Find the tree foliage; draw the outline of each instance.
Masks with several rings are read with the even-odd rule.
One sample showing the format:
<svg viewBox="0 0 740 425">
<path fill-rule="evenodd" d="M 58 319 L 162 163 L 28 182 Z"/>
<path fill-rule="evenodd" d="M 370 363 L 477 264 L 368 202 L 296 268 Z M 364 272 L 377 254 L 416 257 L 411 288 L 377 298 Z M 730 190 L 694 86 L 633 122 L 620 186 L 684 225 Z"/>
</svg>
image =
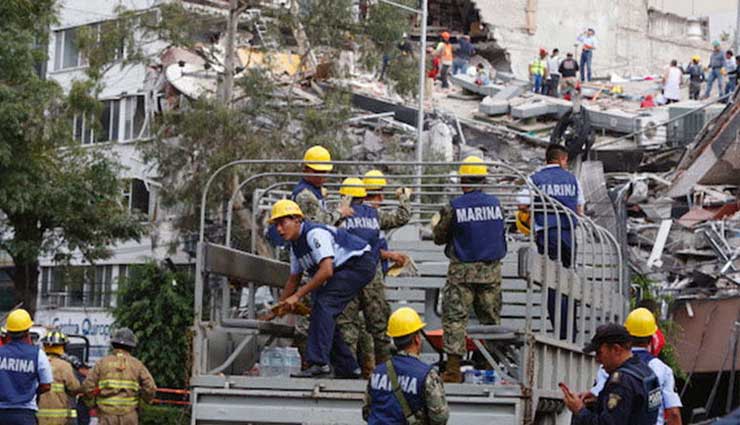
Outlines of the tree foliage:
<svg viewBox="0 0 740 425">
<path fill-rule="evenodd" d="M 66 97 L 57 83 L 40 78 L 37 67 L 45 61 L 49 26 L 55 22 L 56 2 L 52 0 L 9 0 L 0 3 L 0 35 L 3 41 L 0 45 L 0 140 L 0 247 L 12 257 L 15 266 L 11 274 L 15 285 L 16 301 L 21 302 L 31 311 L 35 311 L 39 255 L 49 255 L 67 261 L 74 252 L 80 252 L 89 262 L 109 255 L 107 247 L 119 241 L 138 238 L 142 230 L 135 217 L 130 216 L 119 202 L 120 187 L 114 161 L 100 151 L 81 147 L 72 137 L 71 119 L 74 114 L 87 111 L 94 102 L 77 91 Z"/>
<path fill-rule="evenodd" d="M 116 326 L 132 328 L 140 342 L 135 351 L 135 355 L 145 364 L 152 374 L 159 388 L 186 388 L 189 380 L 189 358 L 191 337 L 189 329 L 193 320 L 193 307 L 194 280 L 192 275 L 184 272 L 174 272 L 152 262 L 132 267 L 127 278 L 123 279 L 119 282 L 117 305 L 113 311 Z"/>
</svg>

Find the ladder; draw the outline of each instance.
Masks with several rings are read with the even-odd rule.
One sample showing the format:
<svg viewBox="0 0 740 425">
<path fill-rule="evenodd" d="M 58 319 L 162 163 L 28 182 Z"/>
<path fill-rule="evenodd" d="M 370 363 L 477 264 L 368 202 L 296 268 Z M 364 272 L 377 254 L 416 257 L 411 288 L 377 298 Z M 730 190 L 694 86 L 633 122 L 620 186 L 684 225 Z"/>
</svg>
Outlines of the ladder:
<svg viewBox="0 0 740 425">
<path fill-rule="evenodd" d="M 259 41 L 259 45 L 266 49 L 274 50 L 278 48 L 278 43 L 267 27 L 267 19 L 264 17 L 259 9 L 248 9 L 245 13 L 249 19 L 253 26 L 255 34 Z"/>
</svg>

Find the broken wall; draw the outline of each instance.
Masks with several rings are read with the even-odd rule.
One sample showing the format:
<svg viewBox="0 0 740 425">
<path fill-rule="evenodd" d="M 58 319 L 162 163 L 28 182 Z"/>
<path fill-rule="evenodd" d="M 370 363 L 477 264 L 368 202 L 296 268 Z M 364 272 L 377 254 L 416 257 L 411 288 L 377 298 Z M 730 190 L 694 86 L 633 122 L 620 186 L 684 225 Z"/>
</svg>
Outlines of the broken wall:
<svg viewBox="0 0 740 425">
<path fill-rule="evenodd" d="M 577 36 L 590 27 L 595 29 L 598 42 L 593 61 L 595 76 L 606 76 L 611 73 L 639 75 L 662 72 L 673 58 L 687 64 L 692 55 L 700 55 L 707 60 L 711 49 L 708 41 L 693 41 L 675 34 L 686 34 L 686 18 L 649 9 L 645 0 L 508 0 L 477 0 L 476 4 L 483 22 L 487 24 L 497 42 L 508 51 L 514 73 L 521 77 L 527 77 L 528 65 L 535 57 L 540 46 L 549 50 L 558 47 L 563 55 L 569 51 L 574 51 Z"/>
</svg>

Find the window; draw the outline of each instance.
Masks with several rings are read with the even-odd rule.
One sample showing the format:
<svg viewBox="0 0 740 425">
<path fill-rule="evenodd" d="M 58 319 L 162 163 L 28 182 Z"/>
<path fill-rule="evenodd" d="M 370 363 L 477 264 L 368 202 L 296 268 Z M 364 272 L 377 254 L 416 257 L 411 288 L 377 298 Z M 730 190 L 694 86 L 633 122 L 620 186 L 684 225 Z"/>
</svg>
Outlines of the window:
<svg viewBox="0 0 740 425">
<path fill-rule="evenodd" d="M 136 178 L 125 180 L 123 187 L 123 206 L 133 213 L 142 214 L 148 217 L 149 211 L 150 193 L 144 181 Z"/>
<path fill-rule="evenodd" d="M 103 102 L 103 109 L 100 118 L 99 127 L 92 126 L 92 119 L 88 116 L 76 115 L 73 119 L 73 135 L 75 139 L 83 144 L 87 144 L 111 141 L 117 141 L 120 122 L 120 100 L 107 100 Z"/>
<path fill-rule="evenodd" d="M 55 54 L 55 64 L 54 69 L 58 70 L 77 67 L 85 65 L 84 60 L 81 55 L 77 46 L 77 28 L 71 28 L 71 29 L 56 31 Z"/>
<path fill-rule="evenodd" d="M 124 99 L 125 118 L 124 123 L 124 140 L 128 140 L 137 139 L 148 136 L 148 129 L 146 128 L 145 103 L 145 99 L 143 95 L 139 96 L 132 96 Z"/>
<path fill-rule="evenodd" d="M 114 300 L 114 294 L 112 286 L 113 278 L 113 266 L 108 265 L 104 266 L 70 266 L 42 267 L 41 303 L 45 306 L 68 307 L 111 307 Z"/>
</svg>

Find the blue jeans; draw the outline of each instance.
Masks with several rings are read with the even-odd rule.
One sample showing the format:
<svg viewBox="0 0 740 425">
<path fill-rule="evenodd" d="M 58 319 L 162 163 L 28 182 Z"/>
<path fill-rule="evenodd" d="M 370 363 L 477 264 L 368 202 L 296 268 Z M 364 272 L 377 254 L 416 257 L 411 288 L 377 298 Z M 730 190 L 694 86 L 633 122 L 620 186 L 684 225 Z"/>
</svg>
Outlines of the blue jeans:
<svg viewBox="0 0 740 425">
<path fill-rule="evenodd" d="M 580 65 L 580 73 L 581 81 L 591 81 L 592 77 L 592 64 L 593 50 L 583 50 L 581 54 Z M 585 73 L 587 66 L 589 72 Z"/>
<path fill-rule="evenodd" d="M 453 60 L 452 69 L 452 75 L 456 75 L 459 73 L 461 73 L 465 74 L 467 71 L 469 60 L 464 59 L 460 58 L 456 58 Z"/>
<path fill-rule="evenodd" d="M 709 97 L 711 93 L 711 89 L 714 81 L 717 81 L 718 90 L 718 94 L 721 95 L 723 94 L 723 77 L 721 73 L 721 68 L 712 68 L 709 72 L 708 77 L 706 83 L 705 97 Z"/>
<path fill-rule="evenodd" d="M 533 74 L 533 92 L 543 94 L 544 92 L 544 80 L 543 75 L 539 75 L 535 74 L 534 76 Z"/>
<path fill-rule="evenodd" d="M 350 301 L 358 295 L 362 288 L 372 280 L 375 274 L 378 260 L 377 256 L 370 251 L 359 257 L 354 257 L 335 270 L 333 276 L 321 287 L 312 293 L 312 310 L 309 324 L 306 357 L 307 362 L 311 365 L 324 365 L 331 364 L 334 368 L 335 375 L 346 376 L 356 371 L 359 367 L 352 350 L 347 345 L 342 338 L 339 329 L 336 325 L 336 318 L 345 308 Z"/>
<path fill-rule="evenodd" d="M 0 409 L 0 424 L 7 425 L 35 425 L 38 423 L 36 418 L 35 411 L 28 409 Z"/>
<path fill-rule="evenodd" d="M 737 85 L 737 78 L 732 77 L 728 77 L 728 81 L 725 90 L 725 95 L 729 94 L 733 94 Z"/>
</svg>

